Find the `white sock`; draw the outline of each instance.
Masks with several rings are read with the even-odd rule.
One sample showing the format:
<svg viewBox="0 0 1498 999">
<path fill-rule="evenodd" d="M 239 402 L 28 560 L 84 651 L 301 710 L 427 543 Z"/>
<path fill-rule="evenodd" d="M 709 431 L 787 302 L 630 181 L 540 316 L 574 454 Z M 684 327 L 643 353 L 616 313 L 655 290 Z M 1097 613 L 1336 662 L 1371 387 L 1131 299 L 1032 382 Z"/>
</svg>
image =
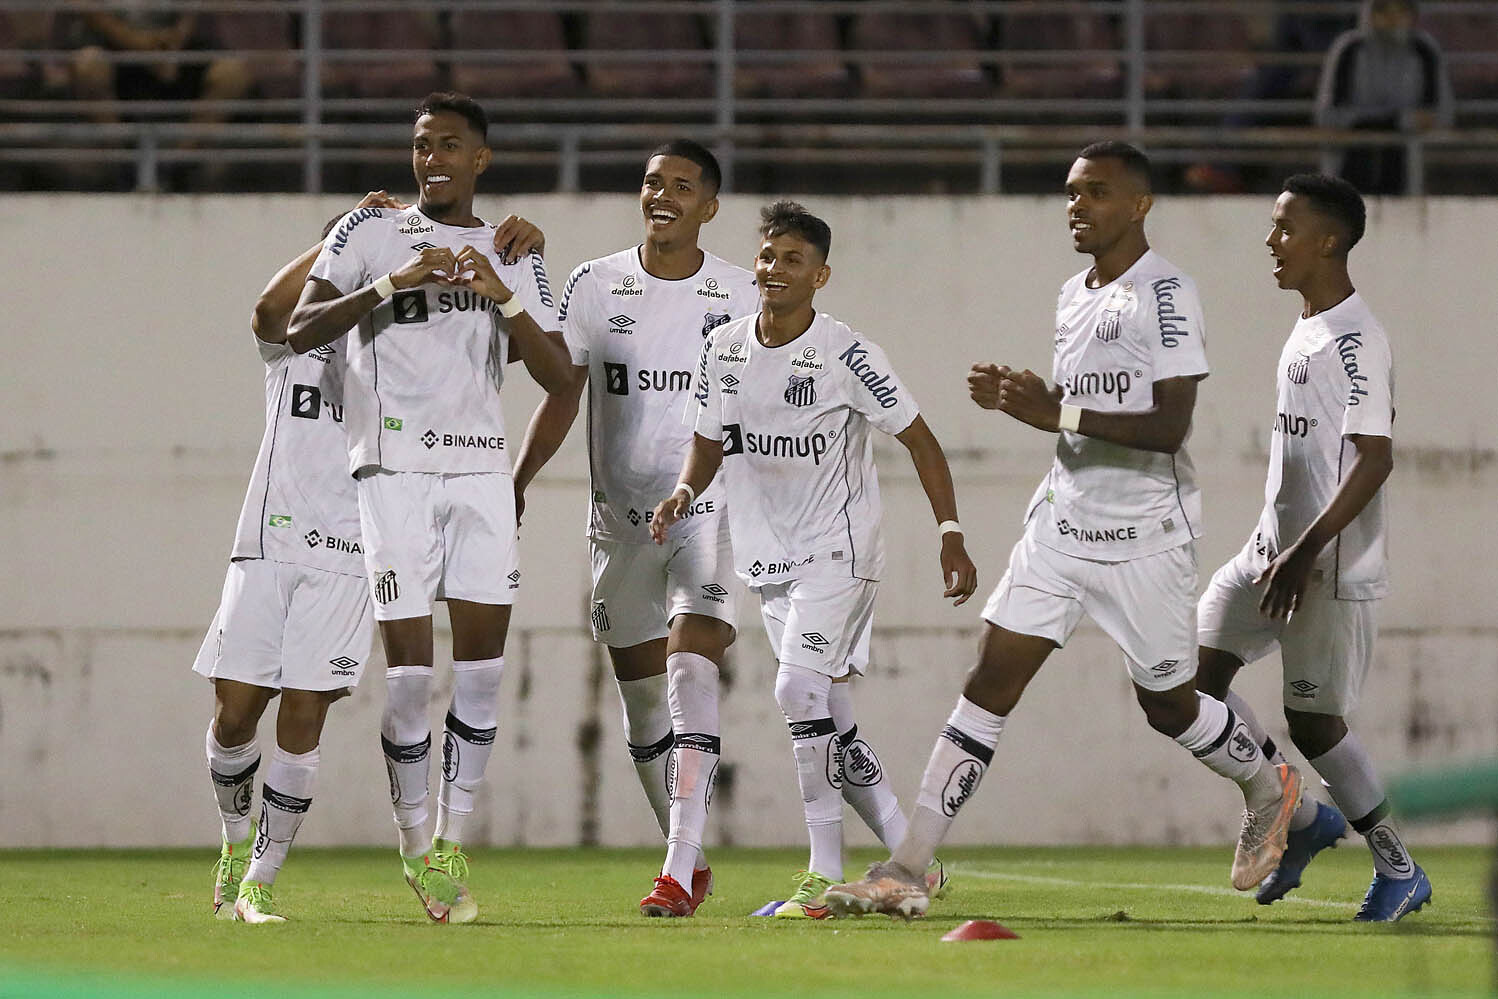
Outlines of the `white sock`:
<svg viewBox="0 0 1498 999">
<path fill-rule="evenodd" d="M 1273 767 L 1265 765 L 1264 754 L 1247 725 L 1230 710 L 1225 703 L 1198 691 L 1198 715 L 1190 727 L 1174 739 L 1212 771 L 1237 783 L 1244 794 L 1246 806 L 1251 810 L 1261 810 L 1279 797 L 1280 787 L 1277 773 Z"/>
<path fill-rule="evenodd" d="M 957 704 L 934 747 L 921 783 L 916 806 L 904 839 L 893 852 L 892 859 L 913 873 L 924 874 L 960 809 L 973 795 L 992 760 L 1005 720 L 961 696 Z"/>
<path fill-rule="evenodd" d="M 441 783 L 439 789 L 435 837 L 454 842 L 462 842 L 464 822 L 473 810 L 474 797 L 483 780 L 497 732 L 498 694 L 503 672 L 504 657 L 492 659 L 454 662 L 454 693 L 445 721 Z"/>
<path fill-rule="evenodd" d="M 804 668 L 782 663 L 777 674 L 775 689 L 776 699 L 789 725 L 811 848 L 808 870 L 835 881 L 842 881 L 842 794 L 836 783 L 836 756 L 833 748 L 836 731 L 829 704 L 831 677 Z"/>
<path fill-rule="evenodd" d="M 674 743 L 671 713 L 667 698 L 668 676 L 663 674 L 632 680 L 617 680 L 623 712 L 623 722 L 628 749 L 644 792 L 664 837 L 669 839 L 671 796 L 667 781 L 672 748 Z"/>
<path fill-rule="evenodd" d="M 1405 846 L 1391 817 L 1384 787 L 1367 752 L 1354 734 L 1350 731 L 1331 749 L 1309 763 L 1322 778 L 1332 798 L 1347 817 L 1353 828 L 1364 836 L 1371 850 L 1376 871 L 1390 878 L 1407 879 L 1414 875 L 1414 862 Z"/>
<path fill-rule="evenodd" d="M 1267 733 L 1249 704 L 1235 692 L 1230 690 L 1223 700 L 1226 705 L 1248 729 L 1254 739 L 1260 746 L 1264 758 L 1273 766 L 1287 762 L 1285 755 Z M 1289 826 L 1293 831 L 1305 828 L 1314 822 L 1317 812 L 1317 802 L 1310 794 L 1303 794 L 1296 810 L 1292 815 Z"/>
<path fill-rule="evenodd" d="M 278 746 L 274 750 L 263 784 L 261 817 L 252 860 L 244 880 L 272 884 L 286 858 L 293 840 L 311 804 L 320 755 L 317 747 L 304 754 L 292 754 Z"/>
<path fill-rule="evenodd" d="M 408 665 L 387 668 L 387 698 L 381 725 L 381 738 L 390 784 L 391 797 L 402 857 L 420 857 L 428 852 L 430 845 L 428 794 L 428 771 L 431 737 L 428 709 L 433 670 L 429 666 Z"/>
<path fill-rule="evenodd" d="M 220 745 L 214 735 L 214 728 L 211 722 L 207 730 L 206 747 L 207 758 L 222 825 L 222 835 L 225 842 L 237 845 L 249 837 L 255 773 L 260 764 L 261 756 L 255 737 L 241 746 L 231 748 Z"/>
<path fill-rule="evenodd" d="M 843 780 L 842 795 L 886 847 L 892 850 L 904 839 L 907 822 L 880 761 L 872 746 L 860 737 L 855 718 L 850 682 L 833 683 L 829 699 L 829 706 L 838 734 L 834 748 L 838 754 L 839 768 Z"/>
<path fill-rule="evenodd" d="M 676 652 L 667 657 L 667 691 L 671 729 L 676 733 L 668 773 L 671 798 L 665 863 L 662 871 L 690 892 L 693 870 L 708 866 L 701 850 L 714 780 L 721 752 L 718 706 L 719 668 L 711 659 L 695 653 Z"/>
</svg>

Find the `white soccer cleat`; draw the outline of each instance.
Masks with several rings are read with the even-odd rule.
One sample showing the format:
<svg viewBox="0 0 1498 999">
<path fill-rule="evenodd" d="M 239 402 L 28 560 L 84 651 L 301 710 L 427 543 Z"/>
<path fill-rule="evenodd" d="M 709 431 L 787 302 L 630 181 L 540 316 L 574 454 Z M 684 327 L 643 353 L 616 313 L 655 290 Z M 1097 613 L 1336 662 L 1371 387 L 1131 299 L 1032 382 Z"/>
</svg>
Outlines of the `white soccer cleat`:
<svg viewBox="0 0 1498 999">
<path fill-rule="evenodd" d="M 1276 766 L 1281 787 L 1281 795 L 1266 808 L 1257 812 L 1246 809 L 1231 871 L 1232 884 L 1239 892 L 1255 888 L 1276 869 L 1285 850 L 1291 817 L 1300 803 L 1303 779 L 1297 768 L 1289 764 L 1280 764 Z"/>
<path fill-rule="evenodd" d="M 829 887 L 824 894 L 825 904 L 835 917 L 856 916 L 872 913 L 882 913 L 908 921 L 925 915 L 929 907 L 930 887 L 926 877 L 912 873 L 893 861 L 872 864 L 862 881 Z"/>
<path fill-rule="evenodd" d="M 234 920 L 239 922 L 259 924 L 285 922 L 286 918 L 276 912 L 270 886 L 261 882 L 242 881 L 234 906 Z"/>
</svg>

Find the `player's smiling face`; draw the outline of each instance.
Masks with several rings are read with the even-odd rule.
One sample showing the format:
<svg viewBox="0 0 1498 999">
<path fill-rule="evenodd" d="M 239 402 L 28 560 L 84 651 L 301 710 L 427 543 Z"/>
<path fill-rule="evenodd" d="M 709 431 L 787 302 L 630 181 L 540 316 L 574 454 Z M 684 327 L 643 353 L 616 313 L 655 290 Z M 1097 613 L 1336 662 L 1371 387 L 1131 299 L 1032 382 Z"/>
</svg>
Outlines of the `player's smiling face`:
<svg viewBox="0 0 1498 999">
<path fill-rule="evenodd" d="M 1316 213 L 1307 199 L 1285 191 L 1277 199 L 1271 216 L 1272 226 L 1265 242 L 1273 259 L 1273 274 L 1279 287 L 1289 290 L 1297 290 L 1305 286 L 1329 252 L 1336 238 L 1320 215 Z"/>
<path fill-rule="evenodd" d="M 649 239 L 669 243 L 685 240 L 695 242 L 698 229 L 715 215 L 718 207 L 717 195 L 703 180 L 701 166 L 684 157 L 663 155 L 654 157 L 648 162 L 640 193 L 641 207 Z"/>
<path fill-rule="evenodd" d="M 447 110 L 418 117 L 415 124 L 412 141 L 412 164 L 419 191 L 419 206 L 426 214 L 439 216 L 471 205 L 477 176 L 487 168 L 492 154 L 483 139 L 462 115 Z"/>
<path fill-rule="evenodd" d="M 1141 222 L 1150 205 L 1150 195 L 1130 173 L 1122 161 L 1113 157 L 1100 157 L 1096 159 L 1076 159 L 1066 180 L 1067 218 L 1076 252 L 1097 256 L 1107 251 L 1135 225 Z"/>
<path fill-rule="evenodd" d="M 764 238 L 755 263 L 755 275 L 762 302 L 776 311 L 792 310 L 808 303 L 816 291 L 825 286 L 831 272 L 816 246 L 791 232 Z"/>
</svg>

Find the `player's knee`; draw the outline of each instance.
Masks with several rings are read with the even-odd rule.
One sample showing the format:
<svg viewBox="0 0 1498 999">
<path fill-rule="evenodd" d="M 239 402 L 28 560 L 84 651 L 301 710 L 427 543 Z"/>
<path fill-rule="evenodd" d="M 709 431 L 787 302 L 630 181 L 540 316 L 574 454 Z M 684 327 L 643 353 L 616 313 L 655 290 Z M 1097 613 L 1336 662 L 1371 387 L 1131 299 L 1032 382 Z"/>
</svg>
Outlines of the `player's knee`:
<svg viewBox="0 0 1498 999">
<path fill-rule="evenodd" d="M 786 718 L 793 722 L 826 716 L 832 678 L 809 669 L 782 663 L 777 673 L 775 688 L 776 701 Z"/>
<path fill-rule="evenodd" d="M 680 652 L 704 656 L 715 661 L 721 661 L 727 649 L 733 642 L 734 634 L 732 627 L 723 621 L 700 614 L 682 613 L 672 619 L 667 645 L 667 656 Z"/>
<path fill-rule="evenodd" d="M 243 745 L 255 737 L 261 712 L 260 705 L 236 699 L 219 699 L 215 705 L 214 726 L 214 737 L 220 745 L 226 747 L 234 747 Z"/>
<path fill-rule="evenodd" d="M 1292 742 L 1306 759 L 1315 759 L 1335 747 L 1347 734 L 1346 722 L 1341 716 L 1298 711 L 1286 707 L 1285 714 Z"/>
</svg>

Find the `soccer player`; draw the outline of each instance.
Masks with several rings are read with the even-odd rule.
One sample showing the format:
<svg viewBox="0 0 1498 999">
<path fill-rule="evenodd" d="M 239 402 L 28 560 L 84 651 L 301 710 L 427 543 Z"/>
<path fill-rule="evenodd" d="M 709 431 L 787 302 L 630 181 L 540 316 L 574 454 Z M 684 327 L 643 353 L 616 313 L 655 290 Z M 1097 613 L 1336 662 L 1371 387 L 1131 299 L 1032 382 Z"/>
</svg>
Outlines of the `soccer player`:
<svg viewBox="0 0 1498 999">
<path fill-rule="evenodd" d="M 207 734 L 207 760 L 222 823 L 221 855 L 215 870 L 214 914 L 257 924 L 284 921 L 273 901 L 272 886 L 311 801 L 319 760 L 318 743 L 329 706 L 357 684 L 372 643 L 373 619 L 364 581 L 355 484 L 346 472 L 343 390 L 346 364 L 343 339 L 307 352 L 288 344 L 286 325 L 319 250 L 321 241 L 279 270 L 258 298 L 250 324 L 265 368 L 265 428 L 238 524 L 220 605 L 192 669 L 214 682 L 214 715 Z M 264 777 L 259 824 L 251 818 L 255 775 L 262 761 L 255 730 L 270 700 L 279 694 L 275 747 Z M 355 209 L 406 207 L 382 191 L 367 195 Z"/>
<path fill-rule="evenodd" d="M 1384 482 L 1392 470 L 1393 366 L 1387 334 L 1356 291 L 1348 273 L 1348 255 L 1364 233 L 1367 212 L 1355 187 L 1336 177 L 1303 174 L 1289 177 L 1274 207 L 1267 241 L 1279 287 L 1299 293 L 1304 306 L 1280 356 L 1264 508 L 1254 534 L 1239 554 L 1215 573 L 1199 604 L 1199 688 L 1228 702 L 1272 758 L 1283 759 L 1246 704 L 1228 688 L 1239 669 L 1279 648 L 1283 665 L 1283 703 L 1291 739 L 1323 780 L 1340 810 L 1307 799 L 1291 817 L 1287 847 L 1278 867 L 1258 886 L 1257 901 L 1269 905 L 1297 887 L 1311 857 L 1346 834 L 1345 812 L 1371 848 L 1375 874 L 1356 920 L 1394 922 L 1431 899 L 1431 884 L 1402 842 L 1371 757 L 1346 723 L 1369 667 L 1376 635 L 1375 602 L 1388 592 Z"/>
<path fill-rule="evenodd" d="M 472 212 L 476 180 L 491 162 L 485 114 L 469 97 L 434 92 L 418 108 L 412 138 L 412 163 L 420 194 L 416 209 L 405 213 L 371 208 L 349 214 L 326 240 L 291 322 L 292 336 L 310 344 L 331 342 L 357 323 L 359 336 L 351 341 L 347 396 L 350 469 L 356 476 L 367 573 L 389 669 L 381 731 L 405 875 L 434 921 L 470 922 L 478 910 L 465 884 L 468 862 L 460 841 L 496 737 L 498 692 L 511 607 L 518 584 L 515 505 L 499 396 L 505 362 L 519 359 L 547 392 L 563 389 L 571 376 L 540 254 L 496 265 L 485 254 L 496 233 Z M 428 803 L 429 701 L 433 670 L 432 608 L 434 600 L 446 600 L 453 632 L 454 693 L 446 721 L 436 828 L 430 828 Z"/>
<path fill-rule="evenodd" d="M 1258 744 L 1226 705 L 1195 690 L 1196 541 L 1202 520 L 1192 464 L 1184 451 L 1199 381 L 1207 375 L 1202 312 L 1193 280 L 1150 248 L 1143 227 L 1152 202 L 1148 159 L 1126 143 L 1104 142 L 1083 149 L 1069 171 L 1065 187 L 1073 248 L 1093 258 L 1093 265 L 1062 285 L 1055 320 L 1054 388 L 1033 373 L 990 364 L 975 364 L 968 379 L 973 401 L 1058 437 L 1055 460 L 1027 509 L 1026 530 L 986 608 L 980 656 L 929 760 L 906 838 L 888 862 L 873 865 L 863 881 L 830 889 L 826 900 L 837 915 L 877 911 L 909 917 L 925 913 L 930 901 L 923 870 L 989 767 L 1003 725 L 1030 680 L 1086 613 L 1119 644 L 1147 722 L 1244 790 L 1246 813 L 1231 873 L 1239 890 L 1255 885 L 1279 862 L 1290 814 L 1300 798 L 1301 775 L 1290 765 L 1267 766 Z"/>
<path fill-rule="evenodd" d="M 646 236 L 639 245 L 582 264 L 571 274 L 561 298 L 560 321 L 573 366 L 568 386 L 544 399 L 534 414 L 514 472 L 517 503 L 523 510 L 523 491 L 562 443 L 578 412 L 582 391 L 587 387 L 591 503 L 588 521 L 592 568 L 591 621 L 594 639 L 607 645 L 622 703 L 626 740 L 642 786 L 670 849 L 664 877 L 689 890 L 692 911 L 711 889 L 711 872 L 700 850 L 706 797 L 688 798 L 683 809 L 700 802 L 702 811 L 672 826 L 673 710 L 709 714 L 711 724 L 676 725 L 682 745 L 715 763 L 720 749 L 717 725 L 718 668 L 736 631 L 731 552 L 721 490 L 704 491 L 668 547 L 650 545 L 649 522 L 655 501 L 672 487 L 692 432 L 680 423 L 703 340 L 721 324 L 756 311 L 757 297 L 752 274 L 699 248 L 699 230 L 717 214 L 720 167 L 711 152 L 695 142 L 679 139 L 656 148 L 648 157 L 639 198 Z M 679 791 L 690 792 L 694 781 L 676 779 Z M 711 763 L 700 778 L 710 781 Z"/>
<path fill-rule="evenodd" d="M 873 429 L 893 435 L 908 449 L 939 526 L 940 563 L 947 596 L 962 604 L 976 588 L 976 571 L 965 550 L 950 472 L 942 449 L 878 345 L 813 306 L 814 293 L 828 283 L 831 233 L 826 223 L 792 201 L 764 208 L 755 273 L 761 296 L 759 313 L 730 322 L 713 333 L 702 349 L 689 416 L 695 428 L 675 490 L 655 508 L 650 534 L 664 545 L 673 526 L 687 517 L 723 467 L 735 571 L 760 597 L 762 618 L 779 664 L 774 692 L 790 729 L 811 846 L 809 865 L 787 905 L 787 915 L 820 913 L 822 892 L 842 877 L 842 805 L 838 722 L 833 705 L 835 682 L 859 666 L 856 646 L 867 631 L 884 562 L 879 489 L 873 457 Z M 682 752 L 676 780 L 705 782 L 704 762 Z"/>
</svg>

